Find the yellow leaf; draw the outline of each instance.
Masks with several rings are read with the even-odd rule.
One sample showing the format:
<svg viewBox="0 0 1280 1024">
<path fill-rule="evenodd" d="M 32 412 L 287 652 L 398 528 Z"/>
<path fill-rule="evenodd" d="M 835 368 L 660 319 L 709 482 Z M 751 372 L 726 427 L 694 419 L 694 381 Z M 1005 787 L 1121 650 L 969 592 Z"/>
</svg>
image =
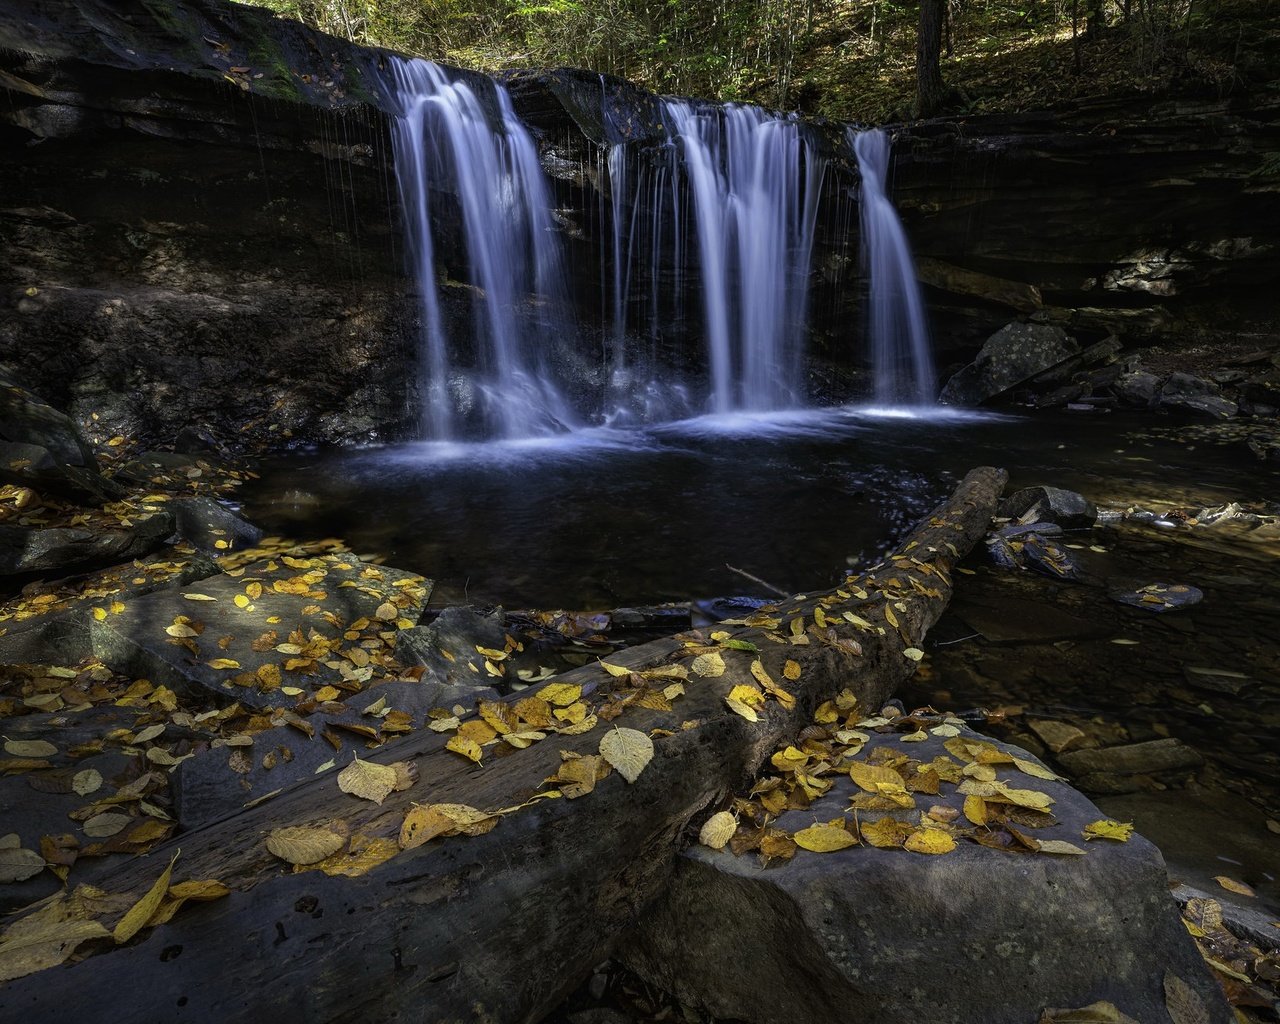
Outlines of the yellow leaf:
<svg viewBox="0 0 1280 1024">
<path fill-rule="evenodd" d="M 1214 876 L 1214 880 L 1223 888 L 1234 893 L 1248 897 L 1253 897 L 1257 895 L 1251 887 L 1244 883 L 1231 878 L 1227 876 Z"/>
<path fill-rule="evenodd" d="M 727 696 L 725 701 L 729 708 L 742 717 L 752 722 L 758 722 L 758 716 L 755 710 L 750 706 L 731 696 Z"/>
<path fill-rule="evenodd" d="M 975 825 L 982 826 L 987 824 L 988 818 L 986 803 L 982 797 L 970 794 L 965 797 L 963 808 L 963 812 L 966 819 Z"/>
<path fill-rule="evenodd" d="M 317 863 L 337 852 L 347 843 L 345 837 L 327 828 L 317 827 L 295 826 L 275 829 L 268 836 L 266 843 L 268 850 L 276 857 L 296 865 L 308 865 Z"/>
<path fill-rule="evenodd" d="M 16 757 L 43 758 L 56 754 L 59 750 L 55 745 L 43 740 L 7 740 L 4 744 L 4 751 Z"/>
<path fill-rule="evenodd" d="M 1071 843 L 1061 840 L 1036 840 L 1036 852 L 1058 855 L 1085 855 L 1085 851 Z"/>
<path fill-rule="evenodd" d="M 241 666 L 239 662 L 233 659 L 225 658 L 215 658 L 208 662 L 209 667 L 220 670 L 224 670 L 239 669 Z"/>
<path fill-rule="evenodd" d="M 956 845 L 951 835 L 941 829 L 925 828 L 910 835 L 903 844 L 905 849 L 918 854 L 937 855 L 948 853 L 954 850 Z"/>
<path fill-rule="evenodd" d="M 414 805 L 406 815 L 399 835 L 399 846 L 405 850 L 416 848 L 436 837 L 463 834 L 473 836 L 484 834 L 496 826 L 500 815 L 482 811 L 468 805 L 443 803 L 435 804 Z"/>
<path fill-rule="evenodd" d="M 579 701 L 566 707 L 553 710 L 554 717 L 563 722 L 574 724 L 581 723 L 587 717 L 589 709 L 585 702 Z"/>
<path fill-rule="evenodd" d="M 543 700 L 558 707 L 566 707 L 578 701 L 581 697 L 582 689 L 581 685 L 562 683 L 550 683 L 538 691 L 536 695 Z"/>
<path fill-rule="evenodd" d="M 501 701 L 479 700 L 477 709 L 482 719 L 487 723 L 500 735 L 512 732 L 518 731 L 518 725 L 515 712 L 511 706 Z"/>
<path fill-rule="evenodd" d="M 1166 1010 L 1174 1024 L 1209 1024 L 1211 1017 L 1209 1011 L 1200 995 L 1189 985 L 1170 970 L 1166 969 L 1164 977 L 1164 989 L 1166 1001 Z"/>
<path fill-rule="evenodd" d="M 903 786 L 903 777 L 892 769 L 882 765 L 872 765 L 865 762 L 854 761 L 849 766 L 849 773 L 851 780 L 863 790 L 872 793 L 879 793 L 885 785 L 900 790 Z"/>
<path fill-rule="evenodd" d="M 599 722 L 598 716 L 594 714 L 589 714 L 582 721 L 572 724 L 558 727 L 556 731 L 562 735 L 579 735 L 591 731 Z"/>
<path fill-rule="evenodd" d="M 102 621 L 106 619 L 108 614 L 106 609 L 101 607 L 93 607 L 92 612 L 93 618 L 98 621 Z"/>
<path fill-rule="evenodd" d="M 207 595 L 199 593 L 183 593 L 182 595 L 186 600 L 201 602 L 212 602 L 217 600 L 217 598 Z"/>
<path fill-rule="evenodd" d="M 252 600 L 257 600 L 262 596 L 263 590 L 261 583 L 255 581 L 247 584 L 245 590 L 248 597 Z"/>
<path fill-rule="evenodd" d="M 822 853 L 838 851 L 857 844 L 857 838 L 845 829 L 833 823 L 812 825 L 795 833 L 792 837 L 797 846 L 810 851 Z"/>
<path fill-rule="evenodd" d="M 622 666 L 614 665 L 601 660 L 599 663 L 611 676 L 620 677 L 631 675 L 631 670 Z"/>
<path fill-rule="evenodd" d="M 385 862 L 398 853 L 400 848 L 395 840 L 383 837 L 374 837 L 356 836 L 352 840 L 348 854 L 341 856 L 334 856 L 319 864 L 319 869 L 327 875 L 334 876 L 357 877 L 365 874 L 374 867 Z"/>
<path fill-rule="evenodd" d="M 244 594 L 237 594 L 234 598 L 234 604 L 241 609 L 245 609 L 250 606 L 251 602 L 248 596 Z"/>
<path fill-rule="evenodd" d="M 1036 763 L 1014 756 L 1013 761 L 1014 765 L 1022 772 L 1037 778 L 1051 781 L 1060 779 L 1060 776 L 1048 769 Z"/>
<path fill-rule="evenodd" d="M 884 611 L 886 620 L 890 625 L 896 628 L 899 626 L 899 622 L 891 607 L 886 604 Z"/>
<path fill-rule="evenodd" d="M 920 662 L 924 655 L 924 652 L 920 649 L 913 647 L 907 647 L 902 652 L 903 656 L 914 662 Z"/>
<path fill-rule="evenodd" d="M 1101 819 L 1085 826 L 1081 836 L 1087 840 L 1102 838 L 1125 842 L 1131 837 L 1134 827 L 1132 823 L 1123 823 L 1107 819 Z"/>
<path fill-rule="evenodd" d="M 335 687 L 331 685 L 327 685 L 314 692 L 314 696 L 317 701 L 322 702 L 332 701 L 339 697 L 341 692 Z"/>
<path fill-rule="evenodd" d="M 859 824 L 859 830 L 862 837 L 868 844 L 878 848 L 900 848 L 908 837 L 916 831 L 909 825 L 892 818 L 884 817 L 873 823 Z"/>
<path fill-rule="evenodd" d="M 801 674 L 801 666 L 793 660 L 787 660 L 784 665 L 783 672 L 784 677 L 793 682 L 799 679 Z"/>
<path fill-rule="evenodd" d="M 156 910 L 167 892 L 172 871 L 178 855 L 176 852 L 167 867 L 145 895 L 127 911 L 115 927 L 112 934 L 115 942 L 119 944 L 126 942 L 145 926 Z"/>
<path fill-rule="evenodd" d="M 199 635 L 197 631 L 185 623 L 177 622 L 166 627 L 165 632 L 170 636 L 177 638 L 184 638 L 193 637 Z"/>
<path fill-rule="evenodd" d="M 737 821 L 729 811 L 720 811 L 709 818 L 700 829 L 699 842 L 703 845 L 715 850 L 722 850 L 737 829 Z"/>
<path fill-rule="evenodd" d="M 112 934 L 95 920 L 69 919 L 41 914 L 19 920 L 4 933 L 4 940 L 0 945 L 0 982 L 10 981 L 62 963 L 70 957 L 81 943 L 90 939 L 104 938 Z M 60 907 L 57 903 L 49 907 Z"/>
<path fill-rule="evenodd" d="M 722 654 L 717 650 L 696 656 L 690 666 L 692 672 L 701 677 L 717 677 L 723 675 L 725 669 L 725 665 Z"/>
<path fill-rule="evenodd" d="M 602 737 L 599 747 L 600 755 L 630 783 L 634 783 L 654 756 L 654 748 L 652 740 L 648 735 L 638 730 L 627 728 L 614 728 Z"/>
<path fill-rule="evenodd" d="M 756 708 L 762 707 L 766 699 L 764 693 L 756 687 L 748 684 L 740 684 L 733 687 L 728 696 L 732 699 Z"/>
<path fill-rule="evenodd" d="M 379 805 L 397 786 L 397 772 L 393 767 L 359 759 L 357 755 L 353 761 L 340 772 L 337 777 L 338 786 L 342 791 L 363 799 L 369 800 Z"/>
<path fill-rule="evenodd" d="M 477 764 L 481 763 L 483 752 L 479 743 L 472 739 L 459 735 L 453 735 L 446 744 L 447 749 L 463 756 Z"/>
</svg>

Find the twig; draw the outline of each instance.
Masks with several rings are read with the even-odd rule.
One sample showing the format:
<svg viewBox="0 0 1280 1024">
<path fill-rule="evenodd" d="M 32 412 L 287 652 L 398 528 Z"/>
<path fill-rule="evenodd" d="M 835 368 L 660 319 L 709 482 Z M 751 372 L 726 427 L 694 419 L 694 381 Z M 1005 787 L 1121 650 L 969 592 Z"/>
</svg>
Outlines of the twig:
<svg viewBox="0 0 1280 1024">
<path fill-rule="evenodd" d="M 791 596 L 788 592 L 771 584 L 747 571 L 735 567 L 726 563 L 726 568 L 733 572 L 738 574 L 765 588 L 769 591 L 781 597 L 785 598 Z"/>
</svg>

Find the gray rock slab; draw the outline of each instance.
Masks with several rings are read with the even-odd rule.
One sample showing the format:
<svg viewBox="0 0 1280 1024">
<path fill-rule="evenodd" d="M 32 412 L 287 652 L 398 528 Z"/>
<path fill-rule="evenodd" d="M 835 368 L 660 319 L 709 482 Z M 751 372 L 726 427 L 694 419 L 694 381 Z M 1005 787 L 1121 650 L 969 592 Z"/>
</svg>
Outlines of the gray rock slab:
<svg viewBox="0 0 1280 1024">
<path fill-rule="evenodd" d="M 84 527 L 42 527 L 0 526 L 0 574 L 20 574 L 69 570 L 81 566 L 105 563 L 143 556 L 157 549 L 173 532 L 173 516 L 165 510 L 134 518 L 130 527 L 99 529 Z"/>
<path fill-rule="evenodd" d="M 202 555 L 170 549 L 150 557 L 100 571 L 76 584 L 74 594 L 57 593 L 57 601 L 43 610 L 28 601 L 0 608 L 0 664 L 75 664 L 93 653 L 89 625 L 95 608 L 107 614 L 116 603 L 168 586 L 179 586 L 211 576 L 220 570 L 212 560 Z"/>
<path fill-rule="evenodd" d="M 174 515 L 178 534 L 202 550 L 212 552 L 225 552 L 253 546 L 262 539 L 263 531 L 215 499 L 208 497 L 190 497 L 173 500 L 169 505 Z"/>
<path fill-rule="evenodd" d="M 1053 325 L 1015 322 L 1007 325 L 988 338 L 973 362 L 956 373 L 942 389 L 940 400 L 946 404 L 975 405 L 1002 394 L 1078 353 L 1080 346 L 1060 328 Z"/>
<path fill-rule="evenodd" d="M 1120 375 L 1115 381 L 1112 388 L 1118 399 L 1127 405 L 1147 409 L 1155 403 L 1160 386 L 1159 376 L 1146 371 L 1136 371 Z"/>
<path fill-rule="evenodd" d="M 477 646 L 503 651 L 505 643 L 505 617 L 501 608 L 478 609 L 467 606 L 454 606 L 443 609 L 432 623 L 406 630 L 400 641 L 399 648 L 402 659 L 426 666 L 434 680 L 455 686 L 470 687 L 489 685 L 501 681 L 485 668 L 486 657 L 477 651 Z"/>
<path fill-rule="evenodd" d="M 998 510 L 998 516 L 1013 519 L 1019 519 L 1034 511 L 1035 521 L 1054 524 L 1064 529 L 1086 529 L 1093 526 L 1097 518 L 1097 507 L 1080 493 L 1050 486 L 1036 486 L 1021 489 L 1004 499 Z"/>
<path fill-rule="evenodd" d="M 1074 751 L 1059 755 L 1059 762 L 1066 770 L 1080 776 L 1092 773 L 1101 773 L 1125 775 L 1157 773 L 1197 768 L 1204 764 L 1204 759 L 1197 751 L 1175 738 L 1165 738 L 1135 744 Z"/>
<path fill-rule="evenodd" d="M 430 584 L 415 574 L 361 562 L 355 555 L 340 553 L 307 558 L 270 559 L 251 564 L 233 575 L 221 574 L 187 588 L 176 588 L 126 601 L 124 611 L 90 623 L 94 654 L 118 672 L 146 678 L 192 696 L 267 708 L 297 698 L 277 692 L 282 687 L 296 687 L 305 693 L 336 683 L 350 693 L 359 692 L 372 677 L 388 673 L 386 662 L 405 623 L 415 624 L 430 593 Z M 183 615 L 197 636 L 173 636 L 166 632 Z M 378 610 L 390 604 L 387 621 L 378 617 Z M 249 589 L 262 590 L 250 600 Z"/>
<path fill-rule="evenodd" d="M 1038 839 L 1062 839 L 1087 847 L 1085 856 L 1006 853 L 962 840 L 953 852 L 936 857 L 860 845 L 824 855 L 800 850 L 792 861 L 765 870 L 756 858 L 694 846 L 681 857 L 665 897 L 645 913 L 619 953 L 629 967 L 678 998 L 719 1018 L 762 1024 L 793 1024 L 797 1021 L 874 1021 L 878 1024 L 1029 1024 L 1047 1007 L 1078 1007 L 1106 999 L 1139 1022 L 1167 1020 L 1163 981 L 1167 969 L 1189 984 L 1204 1002 L 1211 1024 L 1229 1024 L 1234 1018 L 1179 919 L 1159 850 L 1137 835 L 1126 843 L 1082 842 L 1081 828 L 1104 815 L 1082 795 L 1064 785 L 1001 770 L 999 778 L 1053 795 L 1056 825 L 1033 831 Z M 853 785 L 843 778 L 807 811 L 788 811 L 777 823 L 790 831 L 839 816 Z M 945 751 L 933 737 L 910 747 L 911 756 L 926 762 Z M 943 795 L 918 798 L 922 809 L 941 802 L 956 807 L 964 798 L 946 783 Z M 898 744 L 896 737 L 875 737 L 872 741 Z M 897 814 L 918 821 L 920 810 Z"/>
<path fill-rule="evenodd" d="M 1203 599 L 1203 593 L 1198 588 L 1185 584 L 1150 583 L 1136 588 L 1116 588 L 1109 590 L 1108 595 L 1111 600 L 1157 614 L 1188 608 L 1197 604 Z"/>
</svg>

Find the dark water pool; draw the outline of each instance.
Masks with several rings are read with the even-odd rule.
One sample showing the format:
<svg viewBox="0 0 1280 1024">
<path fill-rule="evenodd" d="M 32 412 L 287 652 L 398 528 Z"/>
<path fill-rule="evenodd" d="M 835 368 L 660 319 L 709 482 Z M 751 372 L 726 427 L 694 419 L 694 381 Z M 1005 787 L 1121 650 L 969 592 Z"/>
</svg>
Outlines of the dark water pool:
<svg viewBox="0 0 1280 1024">
<path fill-rule="evenodd" d="M 590 431 L 568 437 L 483 445 L 416 444 L 336 453 L 301 454 L 269 463 L 243 497 L 249 517 L 282 536 L 339 536 L 361 551 L 436 579 L 440 599 L 500 602 L 509 607 L 604 607 L 706 597 L 754 590 L 728 563 L 792 592 L 829 582 L 849 565 L 879 553 L 943 496 L 970 467 L 990 463 L 1009 469 L 1012 487 L 1042 482 L 1080 489 L 1102 505 L 1164 501 L 1209 503 L 1280 496 L 1280 470 L 1246 451 L 1151 437 L 1152 418 L 1083 413 L 1028 417 L 961 415 L 918 417 L 829 410 L 762 417 L 707 418 L 640 431 Z"/>
</svg>

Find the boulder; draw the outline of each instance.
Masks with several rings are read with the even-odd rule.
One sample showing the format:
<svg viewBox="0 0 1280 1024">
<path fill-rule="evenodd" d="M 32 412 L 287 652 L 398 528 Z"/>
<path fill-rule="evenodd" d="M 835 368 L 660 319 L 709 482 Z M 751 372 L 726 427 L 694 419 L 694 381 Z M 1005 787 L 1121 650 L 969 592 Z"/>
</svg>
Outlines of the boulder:
<svg viewBox="0 0 1280 1024">
<path fill-rule="evenodd" d="M 111 527 L 48 527 L 0 526 L 0 575 L 8 575 L 71 570 L 79 567 L 105 564 L 143 556 L 159 548 L 173 532 L 174 518 L 168 511 L 158 511 L 132 520 L 129 526 Z"/>
<path fill-rule="evenodd" d="M 262 539 L 263 531 L 213 498 L 201 496 L 176 499 L 169 504 L 175 516 L 178 534 L 202 550 L 224 552 L 252 546 Z"/>
<path fill-rule="evenodd" d="M 426 666 L 435 680 L 454 686 L 471 687 L 493 684 L 500 681 L 486 667 L 486 661 L 493 662 L 478 651 L 478 647 L 504 651 L 506 642 L 504 614 L 502 608 L 478 609 L 467 606 L 452 606 L 442 610 L 432 623 L 405 630 L 399 641 L 398 650 L 402 660 Z"/>
<path fill-rule="evenodd" d="M 175 588 L 124 601 L 122 611 L 91 622 L 93 652 L 111 668 L 191 695 L 260 708 L 293 702 L 308 695 L 323 702 L 339 695 L 359 694 L 372 679 L 399 672 L 393 653 L 398 636 L 418 619 L 432 584 L 409 572 L 362 563 L 355 555 L 343 552 L 314 557 L 281 556 L 204 580 L 195 589 Z"/>
<path fill-rule="evenodd" d="M 1037 840 L 1065 840 L 1084 850 L 1083 856 L 1007 852 L 961 839 L 953 851 L 937 857 L 861 844 L 826 854 L 800 849 L 789 862 L 767 869 L 755 858 L 695 845 L 681 857 L 673 879 L 624 943 L 620 956 L 641 976 L 715 1018 L 765 1024 L 863 1019 L 881 1024 L 1029 1024 L 1047 1007 L 1081 1007 L 1104 999 L 1137 1021 L 1166 1020 L 1164 979 L 1169 971 L 1192 989 L 1204 1022 L 1227 1024 L 1234 1018 L 1179 919 L 1160 852 L 1146 840 L 1082 842 L 1082 828 L 1105 816 L 1081 794 L 1058 782 L 1031 778 L 997 764 L 999 779 L 1051 795 L 1053 824 L 1026 831 Z M 839 816 L 847 799 L 859 791 L 841 774 L 832 789 L 806 810 L 785 811 L 775 824 L 788 832 Z M 965 797 L 945 782 L 941 795 L 919 797 L 921 808 L 943 805 L 959 813 Z M 923 764 L 948 753 L 939 738 L 931 736 L 908 751 Z M 867 746 L 899 746 L 900 735 L 873 735 Z M 890 815 L 916 825 L 921 810 L 898 810 Z M 1002 750 L 1029 761 L 1026 752 L 997 743 Z M 862 828 L 880 812 L 862 812 Z"/>
<path fill-rule="evenodd" d="M 92 654 L 89 624 L 94 615 L 110 615 L 119 602 L 168 586 L 179 586 L 216 574 L 219 568 L 210 558 L 189 552 L 168 549 L 141 561 L 135 561 L 96 572 L 76 582 L 74 587 L 60 587 L 20 598 L 0 607 L 0 664 L 36 664 L 73 665 Z"/>
<path fill-rule="evenodd" d="M 46 403 L 33 393 L 0 377 L 0 482 L 11 482 L 94 504 L 118 497 L 124 492 L 102 476 L 92 449 L 72 420 Z"/>
<path fill-rule="evenodd" d="M 1156 401 L 1159 407 L 1208 416 L 1215 419 L 1227 419 L 1236 415 L 1238 410 L 1237 404 L 1222 396 L 1220 386 L 1213 381 L 1184 373 L 1172 373 L 1161 388 Z"/>
<path fill-rule="evenodd" d="M 1159 376 L 1146 371 L 1136 371 L 1122 374 L 1113 383 L 1112 388 L 1118 399 L 1127 405 L 1147 409 L 1155 403 L 1160 385 Z"/>
<path fill-rule="evenodd" d="M 999 507 L 998 516 L 1011 519 L 1021 519 L 1034 510 L 1036 523 L 1050 523 L 1066 529 L 1087 529 L 1093 526 L 1097 517 L 1097 507 L 1080 493 L 1049 486 L 1035 486 L 1018 490 L 1004 500 Z"/>
<path fill-rule="evenodd" d="M 1015 322 L 1007 325 L 988 339 L 973 362 L 954 375 L 942 389 L 940 400 L 945 404 L 976 405 L 998 396 L 1076 354 L 1079 350 L 1079 345 L 1059 327 L 1052 325 Z"/>
</svg>

